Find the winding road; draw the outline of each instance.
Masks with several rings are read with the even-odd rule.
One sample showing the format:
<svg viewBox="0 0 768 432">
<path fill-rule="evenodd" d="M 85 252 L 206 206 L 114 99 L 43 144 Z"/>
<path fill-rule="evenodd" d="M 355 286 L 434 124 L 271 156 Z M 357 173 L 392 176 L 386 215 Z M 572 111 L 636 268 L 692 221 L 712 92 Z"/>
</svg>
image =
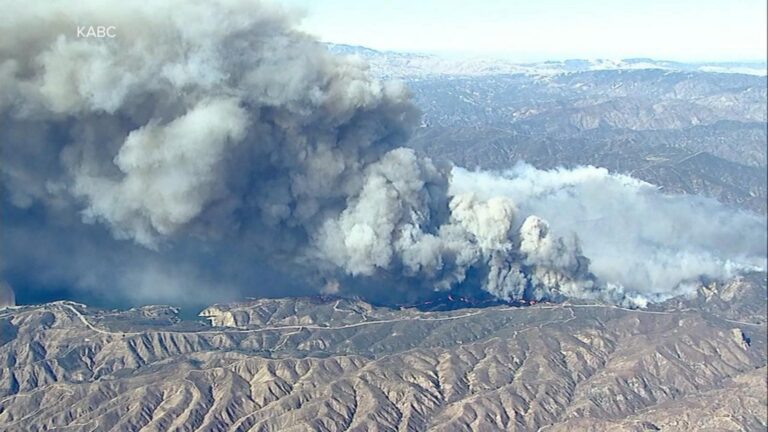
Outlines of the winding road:
<svg viewBox="0 0 768 432">
<path fill-rule="evenodd" d="M 263 327 L 255 329 L 237 329 L 222 327 L 218 330 L 188 331 L 172 331 L 179 333 L 213 334 L 224 333 L 256 333 L 274 331 L 290 331 L 313 330 L 317 331 L 340 330 L 372 325 L 377 325 L 407 321 L 419 321 L 432 322 L 458 320 L 493 312 L 516 312 L 534 309 L 557 309 L 568 310 L 573 314 L 577 308 L 599 308 L 620 310 L 632 313 L 658 315 L 674 315 L 687 312 L 695 312 L 690 309 L 684 309 L 673 311 L 650 311 L 639 309 L 633 309 L 610 305 L 579 305 L 563 303 L 565 304 L 532 306 L 527 308 L 512 308 L 514 307 L 481 309 L 463 314 L 444 317 L 431 318 L 416 316 L 382 320 L 373 320 L 336 326 L 304 325 L 291 325 Z M 119 332 L 102 329 L 92 324 L 77 308 L 66 302 L 61 302 L 57 304 L 75 314 L 80 321 L 90 329 L 101 334 L 124 337 L 139 335 L 142 332 Z M 765 324 L 758 324 L 721 318 L 717 319 L 736 324 L 759 327 L 765 326 Z"/>
</svg>

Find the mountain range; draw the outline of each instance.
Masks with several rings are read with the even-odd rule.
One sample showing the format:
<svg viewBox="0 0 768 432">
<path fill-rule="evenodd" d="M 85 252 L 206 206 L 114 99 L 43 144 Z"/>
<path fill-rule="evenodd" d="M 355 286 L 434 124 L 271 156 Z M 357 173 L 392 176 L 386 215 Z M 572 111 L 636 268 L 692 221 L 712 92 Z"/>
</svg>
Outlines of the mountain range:
<svg viewBox="0 0 768 432">
<path fill-rule="evenodd" d="M 580 60 L 519 64 L 501 60 L 459 61 L 428 55 L 378 51 L 348 45 L 331 45 L 331 51 L 345 55 L 356 56 L 371 64 L 371 73 L 382 78 L 396 78 L 406 82 L 423 114 L 422 126 L 408 144 L 436 159 L 446 159 L 462 167 L 502 170 L 522 159 L 540 168 L 594 165 L 639 178 L 670 192 L 705 195 L 727 204 L 758 213 L 766 214 L 766 182 L 768 99 L 765 63 L 698 64 L 640 59 L 615 61 L 599 60 Z"/>
<path fill-rule="evenodd" d="M 757 274 L 729 282 L 706 284 L 690 299 L 675 299 L 642 311 L 607 305 L 570 302 L 519 307 L 501 305 L 437 312 L 376 307 L 359 300 L 335 298 L 262 299 L 241 303 L 213 305 L 200 313 L 210 324 L 178 319 L 178 308 L 151 305 L 125 311 L 93 309 L 70 301 L 0 309 L 0 419 L 3 430 L 260 431 L 554 431 L 763 430 L 766 425 L 766 288 L 764 275 Z"/>
</svg>

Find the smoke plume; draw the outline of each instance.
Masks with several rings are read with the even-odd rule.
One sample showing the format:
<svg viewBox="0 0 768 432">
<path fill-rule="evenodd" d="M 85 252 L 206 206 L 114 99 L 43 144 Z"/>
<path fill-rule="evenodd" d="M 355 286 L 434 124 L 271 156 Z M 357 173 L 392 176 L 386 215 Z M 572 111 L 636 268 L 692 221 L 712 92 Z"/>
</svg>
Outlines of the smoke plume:
<svg viewBox="0 0 768 432">
<path fill-rule="evenodd" d="M 331 56 L 322 44 L 295 30 L 295 16 L 272 5 L 242 1 L 99 2 L 4 2 L 0 28 L 0 140 L 3 207 L 6 223 L 2 252 L 6 273 L 42 284 L 69 284 L 92 291 L 118 290 L 121 295 L 156 300 L 194 295 L 222 299 L 255 284 L 284 286 L 271 294 L 297 294 L 283 276 L 333 292 L 343 291 L 345 278 L 427 291 L 472 284 L 504 300 L 584 297 L 637 306 L 684 292 L 686 284 L 702 276 L 723 277 L 765 266 L 764 221 L 697 198 L 666 197 L 647 184 L 592 168 L 541 172 L 522 164 L 507 173 L 472 173 L 433 162 L 403 147 L 420 118 L 403 84 L 373 80 L 359 60 Z M 114 26 L 115 38 L 79 37 L 76 28 L 83 26 Z"/>
<path fill-rule="evenodd" d="M 10 286 L 4 281 L 0 281 L 0 308 L 5 307 L 11 306 L 15 306 L 15 297 L 14 292 Z"/>
<path fill-rule="evenodd" d="M 668 195 L 661 193 L 657 187 L 625 175 L 613 174 L 602 168 L 586 167 L 543 171 L 519 162 L 514 168 L 500 173 L 472 172 L 458 168 L 453 170 L 451 194 L 473 193 L 482 199 L 503 196 L 517 203 L 521 214 L 531 218 L 543 218 L 545 227 L 570 239 L 570 243 L 538 246 L 528 256 L 547 260 L 554 259 L 572 268 L 575 257 L 567 252 L 579 249 L 589 260 L 590 273 L 601 282 L 603 294 L 615 299 L 620 298 L 631 304 L 643 304 L 689 293 L 701 278 L 727 279 L 744 272 L 766 270 L 766 220 L 756 215 L 731 209 L 711 199 L 693 196 Z M 523 250 L 527 236 L 523 235 Z"/>
</svg>

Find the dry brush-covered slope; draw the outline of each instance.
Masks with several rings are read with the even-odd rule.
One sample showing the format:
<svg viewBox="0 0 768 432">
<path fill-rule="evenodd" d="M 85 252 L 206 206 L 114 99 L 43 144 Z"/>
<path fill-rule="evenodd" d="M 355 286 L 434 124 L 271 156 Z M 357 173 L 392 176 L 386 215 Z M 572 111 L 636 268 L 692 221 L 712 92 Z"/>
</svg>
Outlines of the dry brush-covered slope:
<svg viewBox="0 0 768 432">
<path fill-rule="evenodd" d="M 212 307 L 203 312 L 215 327 L 177 320 L 174 308 L 148 307 L 123 311 L 102 311 L 67 302 L 0 310 L 0 429 L 10 431 L 104 431 L 109 430 L 142 431 L 341 431 L 646 430 L 766 430 L 766 368 L 765 285 L 761 277 L 702 288 L 695 299 L 670 302 L 650 310 L 634 311 L 604 305 L 564 304 L 519 308 L 504 306 L 440 312 L 378 308 L 359 301 L 294 299 L 266 300 Z"/>
</svg>

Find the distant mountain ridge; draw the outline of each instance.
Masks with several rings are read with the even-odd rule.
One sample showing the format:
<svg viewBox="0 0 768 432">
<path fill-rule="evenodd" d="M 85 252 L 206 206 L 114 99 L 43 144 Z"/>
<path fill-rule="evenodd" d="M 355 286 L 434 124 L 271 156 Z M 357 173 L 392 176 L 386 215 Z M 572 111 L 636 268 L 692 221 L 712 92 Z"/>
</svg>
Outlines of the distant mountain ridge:
<svg viewBox="0 0 768 432">
<path fill-rule="evenodd" d="M 453 60 L 429 55 L 379 51 L 350 45 L 330 45 L 329 49 L 337 54 L 357 56 L 371 65 L 371 73 L 382 78 L 402 79 L 412 92 L 414 101 L 423 113 L 422 123 L 409 145 L 436 159 L 446 159 L 466 168 L 507 169 L 522 159 L 540 168 L 593 165 L 628 174 L 657 185 L 669 192 L 706 195 L 725 203 L 760 213 L 766 213 L 766 182 L 768 95 L 764 63 L 706 63 L 694 64 L 639 58 L 616 61 L 602 60 L 573 60 L 518 64 L 502 60 Z"/>
<path fill-rule="evenodd" d="M 338 55 L 359 56 L 369 63 L 374 74 L 383 78 L 411 78 L 441 76 L 476 76 L 500 74 L 522 74 L 547 76 L 565 73 L 604 70 L 626 70 L 653 69 L 682 72 L 704 72 L 733 73 L 762 76 L 768 75 L 766 62 L 704 62 L 690 63 L 646 58 L 612 59 L 571 59 L 560 61 L 526 62 L 516 62 L 501 58 L 485 57 L 456 59 L 437 55 L 394 51 L 381 51 L 361 46 L 327 43 L 330 51 Z"/>
</svg>

